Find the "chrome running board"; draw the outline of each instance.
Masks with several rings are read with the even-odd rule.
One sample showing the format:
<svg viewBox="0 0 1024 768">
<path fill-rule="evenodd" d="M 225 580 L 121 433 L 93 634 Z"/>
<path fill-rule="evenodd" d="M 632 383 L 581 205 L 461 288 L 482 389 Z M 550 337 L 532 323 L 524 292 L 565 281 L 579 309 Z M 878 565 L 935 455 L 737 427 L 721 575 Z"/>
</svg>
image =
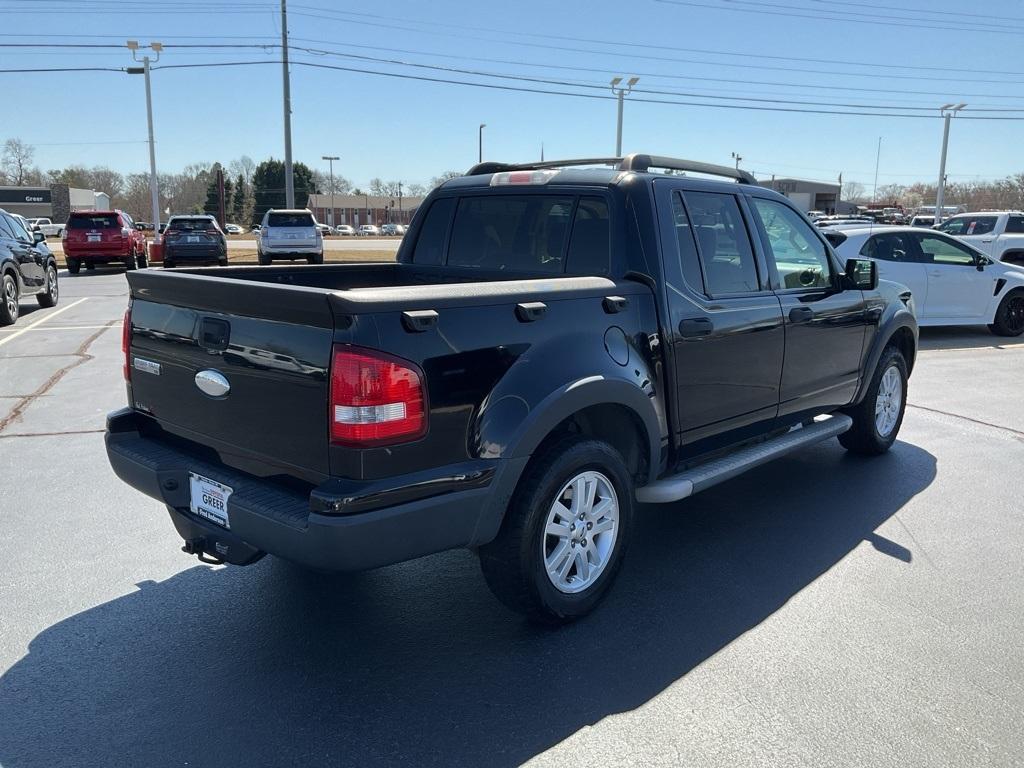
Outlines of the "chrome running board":
<svg viewBox="0 0 1024 768">
<path fill-rule="evenodd" d="M 641 503 L 665 503 L 678 501 L 798 449 L 829 439 L 845 432 L 852 426 L 852 418 L 843 414 L 836 414 L 803 427 L 795 428 L 780 436 L 740 450 L 732 454 L 690 468 L 678 474 L 663 478 L 636 490 L 636 500 Z"/>
</svg>

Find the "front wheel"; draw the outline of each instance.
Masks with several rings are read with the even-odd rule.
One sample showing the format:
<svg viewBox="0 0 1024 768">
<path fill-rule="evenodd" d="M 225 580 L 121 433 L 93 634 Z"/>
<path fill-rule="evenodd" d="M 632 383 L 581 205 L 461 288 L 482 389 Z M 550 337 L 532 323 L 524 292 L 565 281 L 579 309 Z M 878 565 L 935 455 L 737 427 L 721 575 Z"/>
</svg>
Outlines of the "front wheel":
<svg viewBox="0 0 1024 768">
<path fill-rule="evenodd" d="M 43 293 L 37 295 L 37 302 L 41 307 L 48 308 L 56 306 L 59 296 L 59 291 L 56 267 L 51 263 L 46 269 L 46 276 L 45 289 Z"/>
<path fill-rule="evenodd" d="M 879 455 L 886 452 L 895 441 L 905 415 L 908 376 L 906 363 L 901 352 L 894 347 L 887 347 L 883 352 L 863 401 L 846 412 L 853 420 L 852 428 L 838 437 L 841 444 L 850 452 L 866 455 Z"/>
<path fill-rule="evenodd" d="M 1016 290 L 1004 297 L 997 310 L 993 323 L 989 325 L 990 331 L 997 336 L 1013 337 L 1020 336 L 1024 331 L 1024 291 Z"/>
<path fill-rule="evenodd" d="M 600 441 L 574 437 L 558 442 L 534 457 L 517 486 L 498 536 L 479 550 L 482 571 L 492 592 L 508 607 L 542 623 L 556 625 L 570 622 L 592 611 L 611 586 L 621 564 L 631 528 L 633 507 L 633 483 L 621 456 L 612 446 Z"/>
</svg>

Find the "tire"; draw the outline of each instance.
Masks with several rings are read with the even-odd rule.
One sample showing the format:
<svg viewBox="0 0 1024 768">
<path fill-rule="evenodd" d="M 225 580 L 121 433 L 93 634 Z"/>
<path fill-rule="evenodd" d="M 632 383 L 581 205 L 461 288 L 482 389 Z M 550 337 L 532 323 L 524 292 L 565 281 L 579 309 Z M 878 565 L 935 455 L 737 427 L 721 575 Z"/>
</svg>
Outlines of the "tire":
<svg viewBox="0 0 1024 768">
<path fill-rule="evenodd" d="M 901 352 L 894 347 L 887 347 L 883 352 L 872 378 L 867 392 L 861 403 L 845 412 L 854 419 L 852 427 L 838 438 L 843 447 L 853 453 L 864 455 L 879 455 L 887 452 L 895 441 L 905 415 L 908 377 L 906 362 Z"/>
<path fill-rule="evenodd" d="M 261 253 L 258 253 L 258 264 L 263 266 L 271 264 L 271 258 Z"/>
<path fill-rule="evenodd" d="M 223 258 L 218 260 L 218 266 L 223 267 L 229 266 L 228 265 L 228 260 L 225 258 Z"/>
<path fill-rule="evenodd" d="M 138 268 L 145 269 L 149 267 L 149 263 L 148 258 L 145 254 L 140 254 L 138 258 Z"/>
<path fill-rule="evenodd" d="M 46 276 L 45 289 L 44 293 L 37 294 L 36 298 L 38 303 L 41 307 L 48 308 L 56 306 L 59 298 L 59 289 L 57 276 L 57 272 L 55 264 L 51 263 L 46 266 Z"/>
<path fill-rule="evenodd" d="M 317 255 L 307 257 L 307 262 L 310 264 L 324 264 L 324 257 L 322 253 Z"/>
<path fill-rule="evenodd" d="M 87 271 L 94 271 L 96 267 L 96 264 L 92 262 L 87 262 L 85 265 Z"/>
<path fill-rule="evenodd" d="M 70 274 L 79 274 L 81 267 L 79 260 L 69 259 L 67 261 L 67 267 Z"/>
<path fill-rule="evenodd" d="M 175 267 L 175 263 L 171 260 L 165 259 L 163 262 L 163 268 L 166 269 L 172 269 Z"/>
<path fill-rule="evenodd" d="M 593 610 L 608 591 L 622 563 L 631 529 L 633 510 L 633 483 L 621 455 L 607 443 L 573 436 L 554 444 L 534 456 L 519 482 L 497 537 L 478 550 L 482 571 L 490 590 L 508 607 L 542 624 L 559 625 L 578 619 Z M 595 503 L 588 508 L 584 500 L 584 520 L 578 519 L 573 499 L 577 487 L 594 488 Z M 610 526 L 599 534 L 591 533 L 596 523 L 598 527 Z M 560 536 L 547 531 L 556 529 L 566 532 Z M 547 563 L 558 573 L 549 576 Z"/>
<path fill-rule="evenodd" d="M 17 320 L 20 312 L 19 303 L 20 298 L 17 280 L 11 272 L 5 272 L 0 279 L 0 327 L 14 324 Z"/>
<path fill-rule="evenodd" d="M 126 271 L 133 271 L 137 269 L 137 255 L 133 252 L 125 259 L 125 267 Z"/>
<path fill-rule="evenodd" d="M 1020 336 L 1024 331 L 1024 290 L 1014 290 L 1005 296 L 997 309 L 993 323 L 988 326 L 991 332 L 997 336 L 1012 337 Z"/>
</svg>

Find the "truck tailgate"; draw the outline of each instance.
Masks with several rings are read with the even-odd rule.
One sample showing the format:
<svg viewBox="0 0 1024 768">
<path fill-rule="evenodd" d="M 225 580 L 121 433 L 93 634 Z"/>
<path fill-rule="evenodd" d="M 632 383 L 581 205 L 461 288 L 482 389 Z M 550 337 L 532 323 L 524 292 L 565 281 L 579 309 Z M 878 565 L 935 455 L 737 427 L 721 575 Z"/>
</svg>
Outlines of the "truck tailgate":
<svg viewBox="0 0 1024 768">
<path fill-rule="evenodd" d="M 215 302 L 213 285 L 197 287 L 194 276 L 186 285 L 194 291 L 191 300 L 173 296 L 175 283 L 151 275 L 136 281 L 132 275 L 131 341 L 129 353 L 132 403 L 136 409 L 153 417 L 160 430 L 214 449 L 223 463 L 263 475 L 283 474 L 316 483 L 328 475 L 328 377 L 333 335 L 332 317 L 323 293 L 276 287 L 277 301 L 269 304 L 246 300 L 245 293 L 260 286 L 220 284 L 221 298 Z M 273 318 L 296 292 L 305 305 L 301 324 Z M 216 380 L 205 392 L 195 378 L 203 371 Z M 224 383 L 230 387 L 226 393 L 218 394 Z M 201 306 L 218 303 L 217 311 Z"/>
</svg>

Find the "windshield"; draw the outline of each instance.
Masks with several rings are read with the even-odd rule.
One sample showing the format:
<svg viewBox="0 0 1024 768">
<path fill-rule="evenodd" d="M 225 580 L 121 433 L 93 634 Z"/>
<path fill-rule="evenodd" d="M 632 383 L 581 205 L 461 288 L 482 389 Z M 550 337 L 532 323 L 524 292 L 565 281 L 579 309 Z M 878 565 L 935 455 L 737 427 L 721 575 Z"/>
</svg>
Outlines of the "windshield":
<svg viewBox="0 0 1024 768">
<path fill-rule="evenodd" d="M 950 219 L 940 225 L 938 229 L 949 234 L 965 236 L 988 234 L 994 230 L 998 219 L 994 216 L 964 216 Z"/>
<path fill-rule="evenodd" d="M 69 218 L 68 227 L 71 229 L 115 229 L 120 227 L 117 214 L 93 215 L 84 215 L 74 214 Z"/>
<path fill-rule="evenodd" d="M 268 219 L 267 225 L 270 227 L 314 227 L 315 223 L 311 213 L 270 213 Z"/>
<path fill-rule="evenodd" d="M 215 229 L 217 226 L 213 220 L 202 218 L 188 218 L 186 219 L 173 219 L 167 226 L 167 230 L 180 231 L 201 231 L 209 229 Z"/>
</svg>

